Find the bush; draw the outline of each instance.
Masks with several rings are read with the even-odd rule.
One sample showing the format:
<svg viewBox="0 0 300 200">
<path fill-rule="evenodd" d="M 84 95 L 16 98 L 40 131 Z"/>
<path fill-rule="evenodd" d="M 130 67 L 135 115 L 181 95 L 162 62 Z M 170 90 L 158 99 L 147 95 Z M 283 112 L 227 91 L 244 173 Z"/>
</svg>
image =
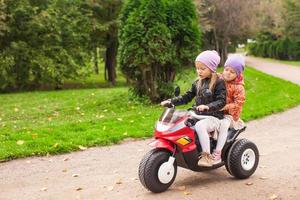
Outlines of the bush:
<svg viewBox="0 0 300 200">
<path fill-rule="evenodd" d="M 197 24 L 197 20 L 194 3 L 190 0 L 177 0 L 173 1 L 153 0 L 143 0 L 139 2 L 135 0 L 130 0 L 124 7 L 121 14 L 121 25 L 119 33 L 119 63 L 122 71 L 132 84 L 134 88 L 134 92 L 140 96 L 146 95 L 150 98 L 152 102 L 157 102 L 171 96 L 174 88 L 173 83 L 177 69 L 191 64 L 198 53 L 200 46 L 200 32 Z"/>
</svg>

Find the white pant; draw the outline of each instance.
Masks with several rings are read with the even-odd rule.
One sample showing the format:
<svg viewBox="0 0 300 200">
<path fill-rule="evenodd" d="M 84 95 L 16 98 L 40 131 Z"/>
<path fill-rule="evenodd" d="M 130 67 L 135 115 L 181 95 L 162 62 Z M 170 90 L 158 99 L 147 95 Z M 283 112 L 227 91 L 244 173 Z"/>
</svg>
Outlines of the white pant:
<svg viewBox="0 0 300 200">
<path fill-rule="evenodd" d="M 200 143 L 203 152 L 211 153 L 210 152 L 210 146 L 209 133 L 212 132 L 218 131 L 220 127 L 220 120 L 217 118 L 212 116 L 208 118 L 198 121 L 195 125 L 195 129 L 197 133 Z"/>
</svg>

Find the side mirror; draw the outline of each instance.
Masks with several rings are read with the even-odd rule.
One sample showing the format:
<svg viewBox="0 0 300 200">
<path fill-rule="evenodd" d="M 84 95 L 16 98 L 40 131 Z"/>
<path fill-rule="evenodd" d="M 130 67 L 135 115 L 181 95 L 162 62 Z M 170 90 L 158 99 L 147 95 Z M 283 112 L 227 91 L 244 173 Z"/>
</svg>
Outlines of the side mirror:
<svg viewBox="0 0 300 200">
<path fill-rule="evenodd" d="M 174 91 L 175 98 L 176 96 L 177 98 L 180 94 L 180 88 L 181 87 L 177 86 Z"/>
</svg>

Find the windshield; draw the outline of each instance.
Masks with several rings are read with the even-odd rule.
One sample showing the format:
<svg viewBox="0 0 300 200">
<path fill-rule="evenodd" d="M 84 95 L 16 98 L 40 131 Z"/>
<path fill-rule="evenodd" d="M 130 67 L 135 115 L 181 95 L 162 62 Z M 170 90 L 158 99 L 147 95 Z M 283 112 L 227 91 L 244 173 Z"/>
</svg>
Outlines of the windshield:
<svg viewBox="0 0 300 200">
<path fill-rule="evenodd" d="M 184 110 L 176 110 L 173 108 L 167 108 L 163 113 L 160 118 L 159 121 L 164 123 L 165 124 L 170 123 L 174 124 L 175 123 L 183 117 L 187 115 L 188 115 L 188 111 Z"/>
</svg>

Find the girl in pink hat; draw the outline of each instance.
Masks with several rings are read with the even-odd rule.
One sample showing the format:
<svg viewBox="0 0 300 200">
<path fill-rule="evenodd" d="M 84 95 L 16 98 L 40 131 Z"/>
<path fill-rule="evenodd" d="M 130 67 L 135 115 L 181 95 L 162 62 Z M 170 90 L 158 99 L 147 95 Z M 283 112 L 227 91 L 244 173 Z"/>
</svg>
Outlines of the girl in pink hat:
<svg viewBox="0 0 300 200">
<path fill-rule="evenodd" d="M 191 89 L 181 96 L 161 102 L 161 105 L 164 106 L 171 103 L 175 105 L 180 105 L 189 103 L 195 96 L 195 105 L 197 109 L 198 114 L 211 116 L 209 118 L 198 121 L 195 125 L 195 129 L 199 138 L 202 149 L 202 153 L 199 159 L 198 164 L 200 166 L 209 167 L 213 165 L 214 161 L 212 154 L 211 156 L 210 147 L 209 132 L 218 131 L 220 124 L 220 120 L 223 119 L 224 115 L 223 111 L 219 111 L 225 106 L 226 100 L 226 89 L 224 81 L 217 76 L 216 69 L 220 62 L 220 57 L 216 51 L 212 51 L 208 50 L 203 52 L 198 55 L 195 61 L 195 65 L 198 77 L 199 77 L 192 85 Z"/>
</svg>

